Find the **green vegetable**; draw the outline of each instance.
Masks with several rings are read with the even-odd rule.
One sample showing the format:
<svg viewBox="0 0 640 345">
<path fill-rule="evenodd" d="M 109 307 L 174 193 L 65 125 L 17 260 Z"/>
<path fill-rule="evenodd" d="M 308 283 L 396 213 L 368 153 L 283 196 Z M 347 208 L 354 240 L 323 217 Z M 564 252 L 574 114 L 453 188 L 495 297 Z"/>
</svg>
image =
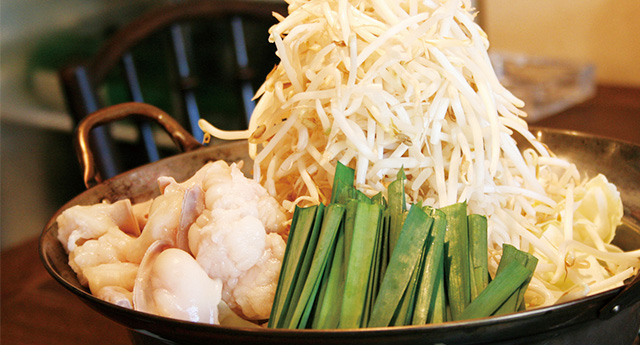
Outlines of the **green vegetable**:
<svg viewBox="0 0 640 345">
<path fill-rule="evenodd" d="M 404 181 L 406 177 L 402 168 L 397 175 L 397 179 L 390 184 L 387 191 L 388 197 L 388 211 L 390 219 L 389 232 L 389 252 L 393 253 L 397 241 L 404 222 L 406 211 L 406 200 L 404 190 Z"/>
<path fill-rule="evenodd" d="M 447 222 L 447 230 L 445 236 L 445 270 L 444 275 L 449 304 L 453 320 L 460 320 L 461 314 L 470 302 L 469 252 L 468 239 L 467 208 L 466 203 L 457 203 L 440 209 L 446 214 Z"/>
<path fill-rule="evenodd" d="M 420 258 L 419 254 L 429 233 L 433 220 L 420 207 L 412 207 L 409 212 L 401 230 L 396 247 L 392 253 L 386 272 L 381 285 L 380 290 L 372 311 L 368 326 L 371 327 L 377 327 L 388 326 L 397 308 L 408 285 L 416 265 L 418 264 Z"/>
<path fill-rule="evenodd" d="M 351 252 L 351 247 L 353 239 L 353 234 L 355 226 L 355 217 L 358 206 L 360 202 L 355 199 L 351 199 L 347 201 L 346 206 L 344 233 L 344 243 L 345 255 L 347 259 L 347 264 L 348 258 Z"/>
<path fill-rule="evenodd" d="M 290 302 L 287 312 L 282 323 L 281 327 L 285 327 L 289 324 L 294 312 L 294 310 L 300 302 L 300 296 L 301 296 L 305 281 L 307 280 L 320 232 L 324 215 L 325 206 L 322 204 L 317 205 L 317 211 L 313 220 L 313 226 L 309 235 L 308 247 L 304 254 L 302 257 L 302 262 L 294 284 Z"/>
<path fill-rule="evenodd" d="M 464 202 L 437 209 L 416 203 L 407 211 L 404 189 L 405 174 L 400 170 L 397 180 L 391 183 L 387 192 L 388 200 L 380 193 L 370 198 L 354 187 L 354 170 L 338 163 L 330 204 L 295 209 L 268 326 L 274 328 L 308 328 L 321 329 L 374 327 L 434 323 L 510 313 L 524 307 L 524 294 L 537 263 L 536 258 L 509 245 L 504 246 L 502 259 L 495 279 L 489 283 L 487 249 L 487 219 L 480 215 L 467 215 L 467 206 Z"/>
<path fill-rule="evenodd" d="M 488 262 L 488 257 L 487 220 L 484 216 L 476 214 L 472 214 L 468 216 L 468 226 L 470 265 L 470 297 L 473 301 L 487 285 L 489 281 Z"/>
<path fill-rule="evenodd" d="M 345 204 L 348 199 L 355 197 L 356 190 L 353 183 L 354 181 L 355 171 L 339 162 L 337 162 L 336 167 L 333 183 L 331 199 L 331 203 L 340 203 Z"/>
<path fill-rule="evenodd" d="M 380 261 L 380 265 L 378 277 L 378 290 L 386 271 L 390 256 L 389 240 L 390 224 L 390 217 L 388 213 L 388 208 L 386 208 L 381 221 L 380 246 Z"/>
<path fill-rule="evenodd" d="M 305 280 L 310 264 L 311 257 L 314 251 L 319 231 L 320 221 L 323 212 L 324 206 L 321 204 L 317 206 L 312 206 L 305 208 L 296 208 L 292 221 L 288 243 L 286 247 L 278 283 L 278 287 L 276 291 L 268 325 L 270 327 L 274 327 L 281 328 L 285 326 L 287 317 L 290 317 L 289 309 L 296 305 L 302 286 L 297 283 Z M 306 257 L 310 258 L 307 260 L 300 259 Z"/>
<path fill-rule="evenodd" d="M 344 287 L 345 270 L 344 263 L 345 259 L 344 240 L 344 223 L 342 223 L 337 235 L 336 244 L 330 256 L 331 260 L 325 269 L 326 270 L 320 292 L 315 313 L 312 322 L 311 328 L 316 329 L 333 329 L 338 328 L 338 324 L 341 307 L 341 303 Z"/>
<path fill-rule="evenodd" d="M 444 263 L 438 269 L 434 285 L 435 294 L 430 304 L 428 316 L 427 323 L 440 323 L 448 321 L 447 310 L 447 304 L 445 288 L 444 271 Z"/>
<path fill-rule="evenodd" d="M 513 261 L 506 265 L 501 273 L 496 275 L 495 279 L 490 282 L 485 289 L 481 292 L 477 298 L 468 305 L 460 316 L 459 320 L 472 319 L 490 316 L 532 275 L 532 271 L 528 269 L 518 261 Z"/>
<path fill-rule="evenodd" d="M 438 282 L 438 278 L 442 279 L 444 271 L 443 264 L 444 242 L 447 222 L 445 214 L 439 210 L 431 209 L 429 211 L 434 219 L 433 225 L 425 246 L 424 263 L 422 267 L 421 279 L 415 305 L 415 309 L 411 324 L 417 325 L 422 324 L 426 324 L 430 313 L 437 313 L 438 311 L 433 310 L 436 306 L 437 291 L 439 287 Z M 444 285 L 442 287 L 444 291 Z"/>
<path fill-rule="evenodd" d="M 339 323 L 339 328 L 357 328 L 362 327 L 363 317 L 366 301 L 375 245 L 381 213 L 380 206 L 376 204 L 363 202 L 359 202 L 356 207 L 353 224 L 353 233 L 347 266 L 345 284 Z"/>
<path fill-rule="evenodd" d="M 371 198 L 371 201 L 374 203 L 379 204 L 384 210 L 386 207 L 386 201 L 383 196 L 382 193 L 379 192 Z"/>
<path fill-rule="evenodd" d="M 382 278 L 382 272 L 387 268 L 382 266 L 387 264 L 383 260 L 383 254 L 382 252 L 385 246 L 384 243 L 389 241 L 388 240 L 385 234 L 385 218 L 381 211 L 380 215 L 380 219 L 378 222 L 378 227 L 376 241 L 374 247 L 373 259 L 367 294 L 365 308 L 363 315 L 362 326 L 367 326 L 373 305 L 378 293 Z"/>
<path fill-rule="evenodd" d="M 391 326 L 402 326 L 411 324 L 416 304 L 416 300 L 419 287 L 419 282 L 421 278 L 421 274 L 424 263 L 424 255 L 420 255 L 420 259 L 417 265 L 415 266 L 408 285 L 404 292 L 404 293 L 395 314 L 390 323 Z"/>
<path fill-rule="evenodd" d="M 318 240 L 308 273 L 302 283 L 302 288 L 297 303 L 294 308 L 288 323 L 287 327 L 291 329 L 302 328 L 306 328 L 309 317 L 316 298 L 317 294 L 329 257 L 331 251 L 335 244 L 335 238 L 343 218 L 345 207 L 340 204 L 330 204 L 326 209 L 322 223 Z"/>
<path fill-rule="evenodd" d="M 511 261 L 517 261 L 532 272 L 534 272 L 537 265 L 538 259 L 532 255 L 523 251 L 519 250 L 513 246 L 506 243 L 503 247 L 503 253 L 497 270 L 496 275 L 500 274 Z M 501 315 L 515 312 L 524 307 L 524 294 L 531 279 L 531 275 L 517 290 L 493 315 Z"/>
</svg>

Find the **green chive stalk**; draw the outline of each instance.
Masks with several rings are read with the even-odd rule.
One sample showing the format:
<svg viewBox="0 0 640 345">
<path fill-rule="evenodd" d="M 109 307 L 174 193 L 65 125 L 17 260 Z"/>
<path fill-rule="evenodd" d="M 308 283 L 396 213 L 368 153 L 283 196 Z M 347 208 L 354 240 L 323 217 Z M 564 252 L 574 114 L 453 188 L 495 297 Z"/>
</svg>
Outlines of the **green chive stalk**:
<svg viewBox="0 0 640 345">
<path fill-rule="evenodd" d="M 457 203 L 440 209 L 446 214 L 447 222 L 447 230 L 445 236 L 445 281 L 449 304 L 453 320 L 460 320 L 461 314 L 470 302 L 469 252 L 468 237 L 467 207 L 466 203 Z"/>
</svg>

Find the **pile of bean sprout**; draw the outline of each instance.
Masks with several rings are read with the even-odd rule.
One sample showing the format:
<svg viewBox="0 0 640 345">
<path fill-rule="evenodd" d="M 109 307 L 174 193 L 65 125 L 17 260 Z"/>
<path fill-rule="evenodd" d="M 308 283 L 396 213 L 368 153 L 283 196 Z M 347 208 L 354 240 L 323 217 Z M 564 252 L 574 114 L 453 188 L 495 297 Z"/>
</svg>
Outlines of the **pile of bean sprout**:
<svg viewBox="0 0 640 345">
<path fill-rule="evenodd" d="M 224 139 L 248 139 L 250 155 L 254 160 L 254 178 L 286 206 L 327 203 L 337 160 L 356 169 L 356 187 L 371 195 L 383 191 L 402 168 L 405 172 L 408 202 L 420 201 L 436 208 L 466 200 L 470 212 L 487 215 L 489 223 L 490 270 L 495 273 L 503 242 L 537 255 L 540 261 L 526 296 L 527 307 L 544 306 L 612 288 L 635 274 L 640 264 L 640 251 L 624 253 L 609 243 L 622 219 L 622 203 L 616 187 L 600 175 L 591 179 L 581 175 L 573 164 L 557 157 L 533 136 L 528 129 L 521 101 L 501 85 L 488 57 L 489 40 L 474 20 L 475 11 L 467 0 L 289 0 L 289 14 L 270 29 L 270 40 L 275 44 L 280 62 L 269 75 L 256 95 L 259 99 L 247 130 L 234 132 L 222 131 L 201 120 L 201 126 L 206 133 Z M 521 151 L 512 137 L 516 132 L 529 142 L 530 148 Z"/>
</svg>

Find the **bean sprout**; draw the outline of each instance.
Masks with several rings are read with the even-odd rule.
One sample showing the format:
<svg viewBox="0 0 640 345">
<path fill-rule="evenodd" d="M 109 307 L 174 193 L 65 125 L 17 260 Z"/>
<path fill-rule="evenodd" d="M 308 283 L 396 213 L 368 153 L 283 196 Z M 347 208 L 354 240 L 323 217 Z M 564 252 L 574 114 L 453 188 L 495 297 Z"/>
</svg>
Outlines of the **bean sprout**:
<svg viewBox="0 0 640 345">
<path fill-rule="evenodd" d="M 285 205 L 326 203 L 331 194 L 332 168 L 338 161 L 355 168 L 357 185 L 367 194 L 383 191 L 401 169 L 405 170 L 408 202 L 422 201 L 425 206 L 442 207 L 460 201 L 467 201 L 470 212 L 487 215 L 489 224 L 489 252 L 499 254 L 502 243 L 509 243 L 535 254 L 540 260 L 526 300 L 529 307 L 542 306 L 620 285 L 624 279 L 636 273 L 640 263 L 638 251 L 625 253 L 615 251 L 609 243 L 622 219 L 622 203 L 617 189 L 601 175 L 590 179 L 580 175 L 575 165 L 555 156 L 528 130 L 522 102 L 501 85 L 490 62 L 488 37 L 474 21 L 475 11 L 468 0 L 411 1 L 407 0 L 288 0 L 290 14 L 270 29 L 270 41 L 275 43 L 281 61 L 269 75 L 256 95 L 259 99 L 247 131 L 226 133 L 203 126 L 205 132 L 218 137 L 248 137 L 257 130 L 266 134 L 253 136 L 248 145 L 254 162 L 254 177 Z M 511 136 L 516 133 L 524 137 L 533 148 L 522 151 Z M 298 124 L 305 122 L 316 124 L 315 128 Z M 496 261 L 492 260 L 491 270 L 495 273 Z M 295 152 L 295 161 L 288 159 Z"/>
</svg>

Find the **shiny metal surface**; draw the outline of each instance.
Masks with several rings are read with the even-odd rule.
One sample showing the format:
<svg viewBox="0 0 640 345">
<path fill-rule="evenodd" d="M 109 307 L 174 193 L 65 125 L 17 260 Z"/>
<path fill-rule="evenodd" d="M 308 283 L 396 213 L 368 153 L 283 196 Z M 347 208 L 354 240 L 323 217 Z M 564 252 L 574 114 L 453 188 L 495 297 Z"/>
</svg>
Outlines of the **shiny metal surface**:
<svg viewBox="0 0 640 345">
<path fill-rule="evenodd" d="M 94 154 L 90 146 L 92 130 L 102 125 L 127 118 L 133 118 L 138 117 L 158 123 L 161 127 L 170 137 L 176 146 L 184 152 L 194 150 L 203 146 L 186 130 L 168 114 L 157 107 L 145 103 L 129 102 L 104 108 L 99 110 L 83 119 L 78 125 L 75 131 L 75 139 L 74 144 L 77 156 L 83 168 L 83 177 L 85 185 L 88 189 L 102 182 L 102 178 L 96 165 Z"/>
<path fill-rule="evenodd" d="M 228 161 L 247 160 L 245 142 L 234 142 L 218 146 L 197 149 L 132 170 L 100 183 L 77 196 L 61 208 L 51 219 L 42 232 L 40 246 L 41 259 L 49 272 L 57 281 L 97 311 L 129 328 L 136 343 L 171 343 L 296 344 L 439 344 L 631 344 L 636 337 L 640 326 L 640 296 L 637 292 L 638 278 L 630 292 L 618 296 L 625 288 L 619 288 L 578 300 L 549 307 L 497 317 L 461 322 L 451 322 L 435 325 L 349 330 L 302 330 L 246 329 L 215 326 L 174 320 L 125 309 L 97 299 L 81 286 L 67 263 L 67 256 L 56 238 L 57 228 L 54 220 L 63 210 L 74 205 L 97 203 L 104 199 L 111 201 L 126 198 L 139 202 L 157 195 L 155 179 L 162 175 L 172 175 L 179 181 L 188 178 L 208 160 L 223 159 Z M 625 224 L 619 228 L 614 242 L 625 250 L 640 249 L 640 147 L 632 144 L 557 130 L 533 129 L 534 134 L 558 155 L 576 163 L 581 170 L 590 175 L 601 172 L 620 188 L 625 208 Z M 615 313 L 601 319 L 602 311 L 617 296 L 624 302 Z"/>
</svg>

